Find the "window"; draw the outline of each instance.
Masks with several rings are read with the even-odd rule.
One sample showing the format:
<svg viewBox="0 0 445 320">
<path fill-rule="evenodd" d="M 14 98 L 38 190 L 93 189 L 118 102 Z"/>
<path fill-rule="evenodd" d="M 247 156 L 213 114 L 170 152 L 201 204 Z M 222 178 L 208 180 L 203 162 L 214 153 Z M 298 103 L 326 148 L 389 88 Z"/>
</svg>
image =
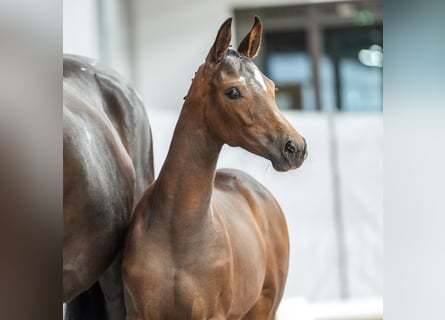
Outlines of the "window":
<svg viewBox="0 0 445 320">
<path fill-rule="evenodd" d="M 383 55 L 382 30 L 381 26 L 377 27 L 355 27 L 328 28 L 324 30 L 324 50 L 323 59 L 321 67 L 321 80 L 323 106 L 327 109 L 336 107 L 341 110 L 348 111 L 367 111 L 382 110 L 382 63 Z"/>
<path fill-rule="evenodd" d="M 375 0 L 353 1 L 244 9 L 235 10 L 238 38 L 247 32 L 251 25 L 253 15 L 257 14 L 261 17 L 264 25 L 263 45 L 257 63 L 276 84 L 279 90 L 277 94 L 277 105 L 283 109 L 307 110 L 378 111 L 382 111 L 382 73 L 383 69 L 382 10 L 382 2 Z"/>
<path fill-rule="evenodd" d="M 310 109 L 315 110 L 314 88 L 311 73 L 311 69 L 310 56 L 306 49 L 306 36 L 304 32 L 266 32 L 264 35 L 266 46 L 265 70 L 269 77 L 273 79 L 278 89 L 276 96 L 278 105 L 283 109 Z"/>
</svg>

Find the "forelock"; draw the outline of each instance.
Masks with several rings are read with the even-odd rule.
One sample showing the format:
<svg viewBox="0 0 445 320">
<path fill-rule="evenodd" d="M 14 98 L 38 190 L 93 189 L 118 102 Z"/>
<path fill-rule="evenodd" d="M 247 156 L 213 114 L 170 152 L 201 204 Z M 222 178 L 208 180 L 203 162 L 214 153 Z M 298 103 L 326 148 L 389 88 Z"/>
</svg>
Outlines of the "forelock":
<svg viewBox="0 0 445 320">
<path fill-rule="evenodd" d="M 252 61 L 246 56 L 232 49 L 229 49 L 224 59 L 221 61 L 219 69 L 223 69 L 227 71 L 233 70 L 233 72 L 241 74 L 241 73 L 245 71 L 244 68 L 252 69 L 248 67 L 252 64 Z"/>
<path fill-rule="evenodd" d="M 254 64 L 252 60 L 246 56 L 234 50 L 230 49 L 218 67 L 218 71 L 224 70 L 225 73 L 231 73 L 238 76 L 243 77 L 254 83 L 265 91 L 267 91 L 267 87 L 261 72 L 258 67 Z"/>
</svg>

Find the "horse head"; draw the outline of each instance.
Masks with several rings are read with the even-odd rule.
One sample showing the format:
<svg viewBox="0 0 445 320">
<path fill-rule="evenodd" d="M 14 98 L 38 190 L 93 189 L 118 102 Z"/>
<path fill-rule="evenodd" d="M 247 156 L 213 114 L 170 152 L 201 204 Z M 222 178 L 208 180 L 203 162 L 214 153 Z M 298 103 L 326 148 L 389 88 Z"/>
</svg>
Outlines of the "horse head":
<svg viewBox="0 0 445 320">
<path fill-rule="evenodd" d="M 255 17 L 253 27 L 240 44 L 237 50 L 230 49 L 232 18 L 227 19 L 222 25 L 219 30 L 214 43 L 209 52 L 204 63 L 197 72 L 198 90 L 193 90 L 194 84 L 190 90 L 188 96 L 199 91 L 199 103 L 204 106 L 204 116 L 207 127 L 212 136 L 222 142 L 235 147 L 241 147 L 253 153 L 270 160 L 274 168 L 279 171 L 285 171 L 300 167 L 307 155 L 307 149 L 305 140 L 283 115 L 277 107 L 275 99 L 275 84 L 262 73 L 252 60 L 257 54 L 260 48 L 262 32 L 262 24 L 259 17 Z"/>
</svg>

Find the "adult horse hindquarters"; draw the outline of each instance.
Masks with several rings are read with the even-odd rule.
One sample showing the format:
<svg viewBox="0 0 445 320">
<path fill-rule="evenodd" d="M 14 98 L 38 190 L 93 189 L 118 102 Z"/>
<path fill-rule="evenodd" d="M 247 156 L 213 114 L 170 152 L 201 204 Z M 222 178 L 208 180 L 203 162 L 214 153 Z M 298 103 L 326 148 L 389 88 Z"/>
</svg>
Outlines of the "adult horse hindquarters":
<svg viewBox="0 0 445 320">
<path fill-rule="evenodd" d="M 153 162 L 151 132 L 144 106 L 136 94 L 119 75 L 98 65 L 91 59 L 72 55 L 64 57 L 63 73 L 64 157 L 64 227 L 63 274 L 64 302 L 68 302 L 67 309 L 67 319 L 123 319 L 125 314 L 120 273 L 120 265 L 122 245 L 135 203 L 141 196 L 143 191 L 153 180 Z M 107 308 L 106 314 L 97 315 L 104 306 Z"/>
<path fill-rule="evenodd" d="M 286 223 L 279 205 L 266 189 L 247 174 L 234 170 L 216 170 L 218 155 L 224 143 L 234 146 L 240 146 L 249 151 L 269 159 L 277 170 L 284 171 L 300 167 L 306 156 L 306 142 L 281 114 L 275 103 L 274 83 L 261 73 L 251 60 L 256 55 L 260 45 L 262 26 L 257 16 L 253 28 L 239 46 L 238 51 L 229 50 L 231 35 L 231 19 L 227 20 L 221 27 L 205 62 L 198 70 L 187 95 L 176 127 L 167 157 L 158 178 L 146 192 L 137 206 L 129 231 L 123 259 L 123 275 L 128 319 L 272 319 L 282 296 L 287 275 L 289 247 Z"/>
</svg>

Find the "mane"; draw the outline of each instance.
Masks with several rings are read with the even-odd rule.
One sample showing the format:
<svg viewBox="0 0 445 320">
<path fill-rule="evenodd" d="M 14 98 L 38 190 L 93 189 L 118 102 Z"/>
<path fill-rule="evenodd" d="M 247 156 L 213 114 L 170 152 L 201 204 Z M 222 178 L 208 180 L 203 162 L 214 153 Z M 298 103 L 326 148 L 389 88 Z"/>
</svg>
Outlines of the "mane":
<svg viewBox="0 0 445 320">
<path fill-rule="evenodd" d="M 244 68 L 249 68 L 249 66 L 252 62 L 252 60 L 244 54 L 232 49 L 229 49 L 226 54 L 225 56 L 219 64 L 216 69 L 219 70 L 222 68 L 234 68 L 240 71 L 241 73 Z"/>
</svg>

